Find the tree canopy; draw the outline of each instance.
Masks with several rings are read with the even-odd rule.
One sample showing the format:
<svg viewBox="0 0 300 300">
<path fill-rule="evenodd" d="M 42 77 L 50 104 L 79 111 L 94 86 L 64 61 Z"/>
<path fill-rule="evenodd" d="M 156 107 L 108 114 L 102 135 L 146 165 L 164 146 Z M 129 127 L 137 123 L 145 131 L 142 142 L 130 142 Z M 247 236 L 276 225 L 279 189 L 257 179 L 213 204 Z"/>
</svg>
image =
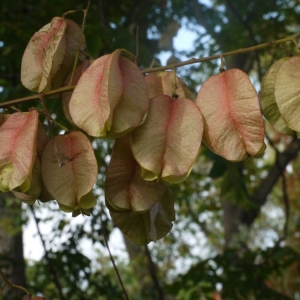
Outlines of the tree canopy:
<svg viewBox="0 0 300 300">
<path fill-rule="evenodd" d="M 0 267 L 4 299 L 39 299 L 153 299 L 299 299 L 300 260 L 299 243 L 299 149 L 299 43 L 300 5 L 295 1 L 200 1 L 196 0 L 110 1 L 91 1 L 90 5 L 81 1 L 66 2 L 56 1 L 11 1 L 3 0 L 0 27 L 0 201 Z M 22 261 L 22 227 L 30 215 L 36 223 L 45 254 L 42 261 Z M 114 259 L 101 250 L 109 245 L 109 237 L 115 226 L 122 230 L 129 260 Z M 181 28 L 197 34 L 193 49 L 179 52 L 174 46 L 174 39 Z M 82 248 L 86 242 L 99 252 L 96 258 L 86 256 Z M 40 230 L 41 224 L 49 224 L 51 231 L 46 237 Z M 161 66 L 160 56 L 163 51 L 168 56 L 167 67 Z M 66 217 L 68 212 L 84 221 L 77 223 Z"/>
</svg>

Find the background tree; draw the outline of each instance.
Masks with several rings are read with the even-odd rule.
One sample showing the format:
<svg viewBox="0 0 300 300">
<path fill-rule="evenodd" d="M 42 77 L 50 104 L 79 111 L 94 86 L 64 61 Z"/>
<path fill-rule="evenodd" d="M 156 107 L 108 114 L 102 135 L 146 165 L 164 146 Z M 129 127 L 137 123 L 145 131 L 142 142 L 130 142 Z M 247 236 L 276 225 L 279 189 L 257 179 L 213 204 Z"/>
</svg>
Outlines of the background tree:
<svg viewBox="0 0 300 300">
<path fill-rule="evenodd" d="M 134 248 L 126 244 L 133 264 L 144 264 L 146 271 L 142 290 L 139 278 L 131 279 L 137 267 L 120 263 L 118 267 L 129 295 L 138 299 L 161 299 L 173 296 L 177 299 L 216 298 L 216 289 L 222 287 L 221 295 L 225 299 L 293 299 L 299 297 L 299 204 L 297 183 L 299 168 L 298 154 L 300 146 L 299 140 L 278 133 L 266 121 L 268 150 L 262 159 L 250 159 L 240 163 L 229 163 L 203 146 L 196 165 L 187 181 L 178 186 L 173 186 L 177 210 L 177 222 L 171 233 L 156 245 Z M 159 62 L 158 54 L 164 49 L 170 56 L 170 63 L 179 59 L 205 56 L 251 46 L 281 38 L 299 32 L 300 6 L 296 1 L 238 1 L 171 1 L 99 1 L 91 4 L 86 26 L 87 53 L 94 58 L 111 52 L 118 48 L 124 48 L 135 53 L 137 29 L 139 34 L 139 55 L 141 68 L 147 68 L 154 60 Z M 85 225 L 72 226 L 54 203 L 45 204 L 50 208 L 47 218 L 55 218 L 51 235 L 43 237 L 47 253 L 41 262 L 35 262 L 27 267 L 28 286 L 35 292 L 42 292 L 50 299 L 99 299 L 117 299 L 122 297 L 121 289 L 114 276 L 107 257 L 99 257 L 98 267 L 92 267 L 91 261 L 82 254 L 79 241 L 89 238 L 95 247 L 100 243 L 105 244 L 102 233 L 109 234 L 113 226 L 103 206 L 103 189 L 104 175 L 97 182 L 99 189 L 99 202 Z M 20 84 L 20 62 L 27 43 L 32 34 L 54 17 L 72 9 L 83 9 L 86 4 L 81 1 L 66 2 L 8 1 L 4 0 L 2 4 L 0 31 L 0 84 L 2 88 L 0 102 L 29 94 Z M 270 65 L 279 58 L 299 51 L 291 42 L 283 47 L 275 47 L 233 56 L 226 58 L 226 68 L 238 68 L 248 73 L 259 90 L 262 77 Z M 177 71 L 190 87 L 196 89 L 210 76 L 218 72 L 220 62 L 216 60 L 181 68 Z M 198 34 L 192 51 L 177 52 L 172 42 L 180 26 L 188 28 Z M 59 99 L 49 100 L 48 109 L 55 114 L 60 123 L 70 126 L 64 118 Z M 112 146 L 107 140 L 96 145 L 99 161 L 106 162 Z M 194 235 L 212 252 L 203 258 L 199 252 L 199 244 L 193 247 L 185 237 Z M 180 262 L 186 266 L 185 275 L 177 275 Z M 56 238 L 63 234 L 67 237 L 63 243 L 58 243 Z M 82 16 L 74 14 L 72 18 L 80 24 Z M 28 103 L 17 106 L 23 110 L 34 104 Z M 64 269 L 65 277 L 57 276 L 60 269 Z M 101 174 L 105 174 L 106 167 L 101 167 Z"/>
</svg>

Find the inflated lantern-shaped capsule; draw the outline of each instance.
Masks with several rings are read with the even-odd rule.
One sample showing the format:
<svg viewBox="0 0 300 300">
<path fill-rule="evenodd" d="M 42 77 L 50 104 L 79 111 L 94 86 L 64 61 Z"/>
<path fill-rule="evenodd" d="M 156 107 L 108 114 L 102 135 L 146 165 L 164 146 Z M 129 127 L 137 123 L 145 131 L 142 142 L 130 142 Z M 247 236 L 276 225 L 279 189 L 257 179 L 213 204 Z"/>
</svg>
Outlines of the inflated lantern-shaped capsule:
<svg viewBox="0 0 300 300">
<path fill-rule="evenodd" d="M 45 189 L 44 185 L 42 181 L 41 170 L 41 157 L 42 151 L 45 146 L 49 140 L 44 127 L 40 121 L 38 123 L 38 128 L 36 138 L 36 150 L 35 161 L 30 174 L 27 178 L 30 178 L 29 183 L 29 188 L 24 190 L 23 185 L 11 191 L 15 197 L 19 199 L 28 204 L 33 204 L 38 199 L 42 201 L 42 202 L 46 202 L 54 199 Z"/>
<path fill-rule="evenodd" d="M 247 74 L 238 69 L 230 69 L 219 74 L 211 76 L 202 86 L 196 98 L 196 102 L 203 116 L 204 124 L 203 140 L 212 151 L 230 161 L 241 161 L 245 159 L 249 156 L 260 156 L 264 153 L 265 147 L 264 139 L 265 131 L 257 94 Z"/>
<path fill-rule="evenodd" d="M 88 138 L 81 132 L 74 131 L 64 135 L 58 135 L 47 144 L 43 150 L 42 155 L 42 163 L 41 168 L 42 178 L 46 188 L 49 192 L 59 204 L 61 209 L 67 212 L 72 212 L 79 209 L 88 209 L 92 207 L 97 203 L 91 191 L 96 181 L 98 170 L 97 163 L 92 146 Z"/>
<path fill-rule="evenodd" d="M 134 213 L 147 211 L 160 200 L 166 189 L 166 185 L 162 182 L 150 181 L 145 181 L 141 176 L 141 168 L 135 160 L 131 151 L 129 136 L 128 135 L 117 140 L 116 141 L 112 152 L 111 159 L 108 169 L 106 179 L 106 200 L 115 210 L 127 210 Z"/>
<path fill-rule="evenodd" d="M 280 112 L 277 104 L 275 98 L 275 79 L 278 71 L 281 66 L 285 61 L 289 59 L 289 57 L 284 57 L 272 64 L 272 65 L 268 70 L 265 75 L 263 79 L 261 88 L 260 99 L 261 106 L 264 116 L 276 130 L 284 134 L 293 135 L 294 131 L 290 128 L 288 126 L 284 120 Z"/>
<path fill-rule="evenodd" d="M 74 22 L 63 17 L 54 17 L 50 23 L 46 25 L 33 35 L 26 48 L 22 59 L 21 70 L 21 80 L 23 85 L 28 89 L 34 92 L 44 92 L 61 87 L 66 77 L 73 67 L 77 53 L 78 53 L 78 62 L 84 61 L 85 55 L 82 53 L 85 47 L 85 41 L 83 33 L 80 27 Z"/>
<path fill-rule="evenodd" d="M 282 117 L 288 126 L 288 127 L 297 132 L 300 132 L 300 123 L 299 116 L 300 110 L 299 106 L 300 100 L 300 86 L 299 81 L 300 71 L 300 56 L 293 56 L 283 62 L 276 73 L 274 87 L 275 85 L 275 100 L 278 106 L 279 111 Z"/>
<path fill-rule="evenodd" d="M 166 95 L 161 95 L 150 99 L 149 111 L 146 120 L 142 125 L 132 132 L 131 137 L 131 146 L 133 154 L 142 169 L 142 177 L 146 180 L 152 180 L 159 178 L 172 183 L 179 183 L 186 179 L 190 172 L 199 154 L 203 129 L 203 122 L 201 114 L 197 106 L 191 100 L 187 99 L 173 98 Z"/>
<path fill-rule="evenodd" d="M 138 126 L 143 122 L 148 109 L 149 101 L 148 89 L 143 74 L 136 64 L 127 57 L 131 57 L 127 51 L 118 49 L 111 54 L 103 56 L 94 61 L 86 71 L 81 76 L 69 102 L 69 107 L 70 115 L 74 123 L 90 135 L 96 137 L 120 138 Z"/>
<path fill-rule="evenodd" d="M 184 98 L 189 99 L 195 101 L 195 96 L 194 94 L 179 77 L 175 76 L 174 71 L 165 71 L 161 72 L 157 72 L 149 73 L 145 78 L 148 86 L 149 92 L 149 99 L 159 95 L 166 95 L 171 96 L 174 94 L 180 98 Z"/>
<path fill-rule="evenodd" d="M 31 180 L 30 176 L 34 163 L 36 155 L 36 138 L 38 126 L 38 115 L 37 111 L 33 110 L 29 113 L 19 112 L 9 115 L 0 115 L 0 191 L 5 192 L 10 191 L 18 187 L 23 193 L 29 189 Z"/>
</svg>

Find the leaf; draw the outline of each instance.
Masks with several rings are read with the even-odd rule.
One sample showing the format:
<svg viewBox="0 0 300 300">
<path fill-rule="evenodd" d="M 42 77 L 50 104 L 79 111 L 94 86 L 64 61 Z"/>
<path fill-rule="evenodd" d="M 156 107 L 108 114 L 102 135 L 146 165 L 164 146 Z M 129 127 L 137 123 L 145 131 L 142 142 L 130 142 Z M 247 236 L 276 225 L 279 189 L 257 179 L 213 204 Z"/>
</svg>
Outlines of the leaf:
<svg viewBox="0 0 300 300">
<path fill-rule="evenodd" d="M 85 71 L 79 80 L 70 100 L 69 107 L 71 118 L 77 126 L 92 136 L 105 138 L 109 131 L 109 136 L 114 138 L 121 137 L 134 128 L 142 123 L 148 108 L 148 89 L 143 75 L 139 68 L 131 61 L 127 57 L 120 55 L 123 53 L 120 49 L 111 54 L 103 56 L 93 62 L 89 68 Z"/>
<path fill-rule="evenodd" d="M 247 74 L 238 69 L 231 69 L 211 77 L 204 83 L 199 92 L 196 99 L 196 103 L 200 109 L 204 120 L 204 129 L 203 138 L 205 143 L 212 151 L 230 161 L 241 161 L 245 159 L 250 155 L 255 156 L 262 155 L 265 148 L 264 139 L 264 126 L 256 92 Z"/>
<path fill-rule="evenodd" d="M 282 64 L 290 58 L 284 57 L 272 64 L 272 65 L 268 70 L 265 75 L 262 82 L 260 98 L 261 105 L 264 116 L 270 123 L 275 129 L 281 133 L 289 135 L 293 135 L 294 131 L 289 128 L 279 112 L 278 106 L 275 100 L 275 78 L 278 71 Z"/>
<path fill-rule="evenodd" d="M 51 79 L 58 70 L 63 62 L 66 49 L 66 42 L 63 38 L 67 25 L 66 19 L 59 17 L 54 17 L 51 22 L 43 27 L 37 32 L 33 36 L 30 40 L 26 48 L 22 59 L 21 72 L 21 80 L 23 85 L 28 89 L 35 92 L 40 92 L 45 91 L 50 84 Z"/>
<path fill-rule="evenodd" d="M 68 121 L 73 125 L 75 125 L 71 117 L 69 109 L 69 104 L 73 91 L 69 91 L 71 92 L 66 92 L 62 93 L 62 104 L 64 113 Z M 78 82 L 81 76 L 86 70 L 90 65 L 90 61 L 89 60 L 85 60 L 84 62 L 77 67 L 74 73 L 73 81 L 72 84 L 76 85 Z M 64 85 L 64 86 L 68 86 L 71 78 L 72 72 L 73 71 L 71 71 L 65 80 Z"/>
<path fill-rule="evenodd" d="M 175 91 L 179 98 L 184 98 L 189 99 L 195 101 L 195 96 L 194 94 L 179 77 L 176 76 L 176 88 L 174 91 L 174 73 L 169 71 L 164 71 L 162 72 L 157 72 L 149 73 L 145 78 L 148 86 L 149 92 L 149 99 L 159 95 L 165 95 L 172 96 Z"/>
<path fill-rule="evenodd" d="M 142 168 L 142 177 L 147 180 L 153 180 L 157 178 L 161 178 L 166 181 L 174 183 L 179 183 L 186 179 L 198 156 L 200 149 L 203 127 L 203 122 L 201 114 L 197 106 L 191 100 L 185 99 L 175 99 L 165 95 L 161 95 L 151 99 L 148 114 L 145 123 L 132 132 L 132 137 L 131 144 L 133 155 Z"/>
<path fill-rule="evenodd" d="M 108 168 L 106 180 L 106 200 L 115 210 L 129 210 L 133 212 L 142 212 L 148 210 L 160 200 L 165 191 L 166 187 L 164 184 L 157 182 L 151 182 L 143 180 L 141 176 L 141 169 L 133 157 L 130 146 L 129 136 L 126 136 L 116 141 L 113 149 L 110 163 Z"/>
<path fill-rule="evenodd" d="M 42 161 L 41 170 L 44 183 L 47 189 L 53 196 L 61 206 L 67 207 L 74 210 L 78 208 L 91 208 L 93 203 L 88 199 L 87 204 L 81 199 L 91 191 L 96 180 L 98 171 L 97 162 L 90 142 L 86 136 L 80 132 L 73 131 L 67 134 L 57 136 L 46 145 L 42 154 Z"/>
<path fill-rule="evenodd" d="M 174 203 L 172 199 L 171 191 L 168 187 L 159 202 L 156 203 L 151 209 L 144 213 L 134 214 L 130 211 L 122 211 L 113 209 L 107 202 L 107 206 L 109 209 L 111 217 L 116 226 L 133 242 L 139 244 L 148 244 L 149 242 L 158 240 L 162 238 L 171 230 L 172 226 L 172 221 L 175 221 Z"/>
<path fill-rule="evenodd" d="M 28 113 L 18 112 L 6 117 L 0 128 L 0 146 L 1 144 L 0 153 L 0 191 L 4 192 L 15 189 L 17 187 L 22 186 L 30 174 L 33 166 L 36 154 L 36 137 L 38 125 L 38 115 L 37 111 L 33 110 Z"/>
<path fill-rule="evenodd" d="M 300 127 L 299 114 L 300 110 L 299 106 L 300 96 L 300 91 L 299 78 L 300 74 L 299 70 L 300 64 L 300 56 L 294 56 L 283 62 L 278 71 L 275 78 L 275 99 L 282 117 L 288 126 L 292 129 L 298 132 L 300 131 Z"/>
</svg>

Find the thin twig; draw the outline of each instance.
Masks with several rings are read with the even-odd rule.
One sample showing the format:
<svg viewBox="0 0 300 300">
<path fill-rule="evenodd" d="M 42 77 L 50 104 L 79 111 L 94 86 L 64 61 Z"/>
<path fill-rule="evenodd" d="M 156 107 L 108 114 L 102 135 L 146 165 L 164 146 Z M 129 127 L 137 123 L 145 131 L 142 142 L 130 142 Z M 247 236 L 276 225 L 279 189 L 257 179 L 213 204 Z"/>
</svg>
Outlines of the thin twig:
<svg viewBox="0 0 300 300">
<path fill-rule="evenodd" d="M 42 94 L 39 94 L 43 109 L 43 110 L 45 114 L 46 119 L 52 140 L 54 137 L 54 133 L 52 125 L 50 118 L 50 117 L 47 107 L 44 97 L 44 96 L 43 92 Z"/>
<path fill-rule="evenodd" d="M 4 286 L 3 287 L 1 290 L 1 294 L 2 294 L 6 286 L 8 286 L 13 289 L 18 289 L 23 291 L 27 294 L 30 295 L 29 291 L 25 288 L 21 286 L 17 285 L 14 284 L 9 281 L 1 270 L 0 271 L 0 276 L 3 282 L 4 282 Z"/>
<path fill-rule="evenodd" d="M 122 280 L 119 272 L 112 255 L 109 247 L 106 235 L 104 229 L 102 219 L 102 212 L 100 215 L 101 227 L 101 229 L 105 244 L 107 248 L 109 253 L 110 259 L 112 263 L 117 276 L 120 284 L 121 286 L 126 300 L 129 300 L 129 298 Z"/>
<path fill-rule="evenodd" d="M 45 112 L 38 109 L 34 107 L 30 108 L 33 110 L 36 110 L 38 113 L 43 114 L 46 118 L 51 120 L 55 125 L 59 127 L 63 130 L 65 131 L 69 131 L 70 130 L 58 122 L 48 114 Z M 49 124 L 48 125 L 49 127 Z"/>
<path fill-rule="evenodd" d="M 18 104 L 26 102 L 40 99 L 40 95 L 43 94 L 45 98 L 49 96 L 49 97 L 55 95 L 62 93 L 67 92 L 74 90 L 75 86 L 67 86 L 47 92 L 35 94 L 30 96 L 20 98 L 0 103 L 0 108 L 9 107 Z"/>
<path fill-rule="evenodd" d="M 287 238 L 288 234 L 288 227 L 290 212 L 289 198 L 288 197 L 287 188 L 286 177 L 284 173 L 282 173 L 282 184 L 283 200 L 285 208 L 285 222 L 283 230 L 283 235 L 281 239 L 284 240 Z"/>
<path fill-rule="evenodd" d="M 252 47 L 244 48 L 219 54 L 197 59 L 193 58 L 183 62 L 172 64 L 166 66 L 158 67 L 153 68 L 153 67 L 142 70 L 143 73 L 147 73 L 168 70 L 173 69 L 179 67 L 197 63 L 208 61 L 219 58 L 249 52 L 255 51 L 263 48 L 287 42 L 296 40 L 300 38 L 300 33 L 292 36 L 258 45 Z M 26 97 L 8 101 L 0 103 L 0 108 L 6 107 L 25 102 L 39 99 L 39 94 Z M 75 86 L 67 86 L 61 88 L 44 93 L 44 97 L 55 95 L 66 92 L 74 90 Z"/>
<path fill-rule="evenodd" d="M 175 98 L 177 96 L 178 97 L 176 92 L 177 88 L 176 79 L 176 68 L 173 68 L 173 72 L 172 70 L 173 74 L 173 93 L 172 93 Z"/>
<path fill-rule="evenodd" d="M 287 238 L 288 232 L 288 226 L 290 211 L 289 200 L 287 190 L 286 177 L 284 172 L 286 168 L 282 169 L 280 165 L 279 160 L 278 158 L 280 153 L 274 143 L 268 135 L 266 133 L 266 137 L 271 146 L 274 150 L 276 154 L 275 164 L 277 165 L 280 170 L 281 168 L 282 186 L 283 199 L 285 210 L 285 221 L 283 229 L 283 233 L 282 237 L 279 238 L 278 243 L 279 243 Z"/>
<path fill-rule="evenodd" d="M 246 48 L 242 48 L 240 49 L 227 52 L 210 56 L 202 58 L 197 59 L 195 58 L 182 62 L 168 65 L 168 66 L 159 67 L 155 68 L 150 68 L 142 70 L 143 73 L 162 71 L 171 69 L 187 65 L 203 62 L 208 61 L 219 58 L 228 56 L 235 55 L 243 53 L 255 51 L 264 48 L 294 40 L 300 38 L 300 34 L 296 34 L 296 35 L 281 39 L 272 41 L 254 46 Z"/>
<path fill-rule="evenodd" d="M 137 25 L 136 32 L 136 54 L 135 63 L 139 66 L 140 59 L 139 56 L 139 28 Z"/>
<path fill-rule="evenodd" d="M 148 259 L 149 267 L 149 271 L 155 287 L 158 292 L 159 296 L 160 297 L 156 299 L 163 300 L 164 300 L 164 293 L 159 283 L 159 281 L 157 277 L 156 271 L 156 267 L 152 259 L 150 251 L 147 245 L 146 244 L 145 249 L 146 255 Z"/>
<path fill-rule="evenodd" d="M 90 0 L 89 0 L 87 6 L 87 8 L 83 10 L 84 15 L 83 16 L 83 20 L 81 30 L 82 28 L 82 35 L 79 44 L 78 50 L 76 54 L 75 58 L 71 75 L 69 82 L 69 85 L 72 85 L 73 83 L 74 76 L 78 61 L 81 48 L 82 45 L 84 41 L 84 32 L 86 21 L 87 15 L 90 5 Z"/>
<path fill-rule="evenodd" d="M 34 220 L 36 224 L 37 231 L 44 249 L 45 254 L 45 258 L 48 264 L 49 269 L 53 279 L 55 285 L 57 289 L 59 294 L 60 300 L 66 300 L 66 299 L 63 294 L 61 285 L 58 278 L 59 278 L 57 273 L 53 266 L 49 253 L 46 247 L 46 244 L 43 237 L 39 227 L 39 222 L 35 214 L 35 212 L 33 206 L 30 205 L 30 209 L 32 213 Z"/>
<path fill-rule="evenodd" d="M 283 229 L 283 233 L 281 237 L 278 239 L 277 244 L 278 245 L 287 238 L 288 232 L 288 227 L 290 211 L 289 199 L 288 197 L 286 180 L 285 171 L 286 167 L 284 168 L 283 169 L 279 161 L 279 157 L 280 153 L 279 151 L 270 137 L 266 134 L 266 137 L 269 143 L 274 150 L 276 155 L 275 160 L 275 164 L 281 172 L 280 177 L 281 175 L 282 181 L 282 187 L 283 199 L 285 210 L 285 221 Z"/>
</svg>

